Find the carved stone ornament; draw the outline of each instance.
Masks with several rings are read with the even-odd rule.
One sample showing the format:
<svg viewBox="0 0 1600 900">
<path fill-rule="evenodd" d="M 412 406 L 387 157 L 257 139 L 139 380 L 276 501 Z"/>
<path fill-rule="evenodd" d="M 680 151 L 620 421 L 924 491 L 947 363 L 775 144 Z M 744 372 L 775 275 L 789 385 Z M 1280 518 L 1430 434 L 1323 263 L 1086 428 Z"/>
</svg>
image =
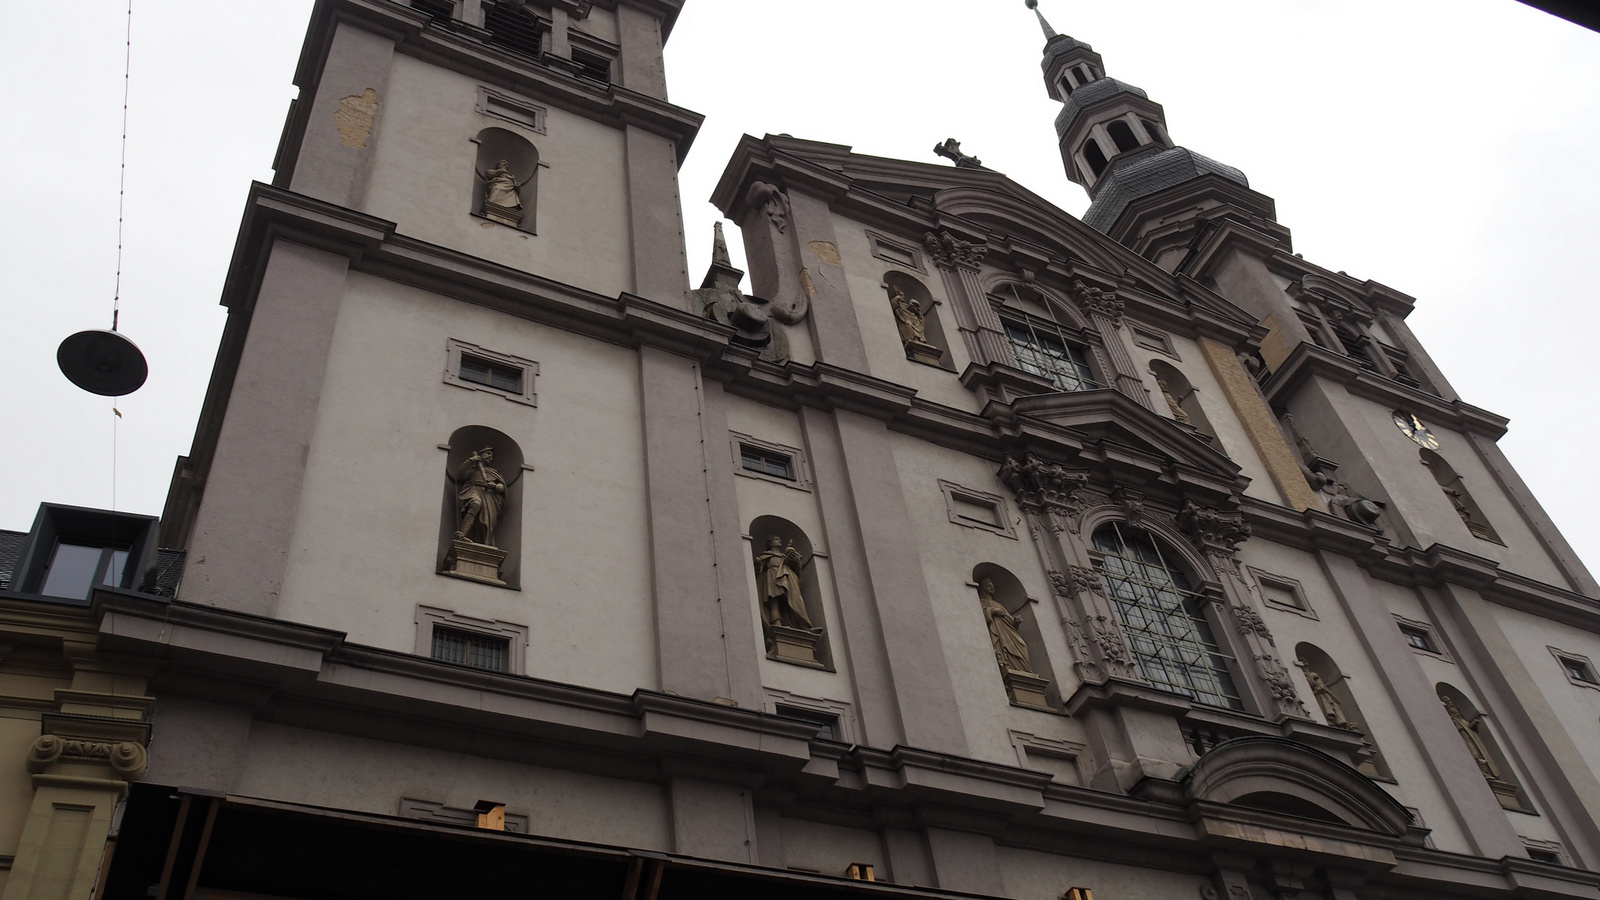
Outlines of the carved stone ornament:
<svg viewBox="0 0 1600 900">
<path fill-rule="evenodd" d="M 924 237 L 924 247 L 937 266 L 947 269 L 953 269 L 959 266 L 974 270 L 979 268 L 987 251 L 986 247 L 956 238 L 947 231 L 942 231 L 937 234 L 929 231 Z"/>
<path fill-rule="evenodd" d="M 1237 545 L 1250 537 L 1252 528 L 1244 519 L 1242 514 L 1223 512 L 1214 508 L 1202 506 L 1186 498 L 1178 517 L 1178 523 L 1205 549 L 1229 554 L 1233 553 Z"/>
<path fill-rule="evenodd" d="M 1341 703 L 1318 673 L 1308 667 L 1301 661 L 1307 681 L 1312 690 L 1314 698 L 1322 712 L 1328 725 L 1356 733 L 1363 733 L 1359 723 L 1349 719 Z"/>
<path fill-rule="evenodd" d="M 1075 511 L 1079 508 L 1079 500 L 1075 495 L 1087 482 L 1090 474 L 1085 470 L 1075 470 L 1044 460 L 1031 452 L 1022 456 L 1008 455 L 998 473 L 1002 481 L 1013 491 L 1024 508 L 1039 509 L 1050 507 Z"/>
<path fill-rule="evenodd" d="M 511 171 L 508 160 L 503 159 L 487 172 L 478 172 L 485 184 L 483 210 L 484 216 L 512 226 L 518 226 L 523 218 L 523 206 L 520 196 L 520 189 L 527 184 L 528 178 L 519 182 Z"/>
<path fill-rule="evenodd" d="M 1269 645 L 1275 646 L 1275 641 L 1262 616 L 1254 608 L 1244 605 L 1237 605 L 1232 608 L 1237 621 L 1239 633 L 1243 636 L 1256 635 Z"/>
<path fill-rule="evenodd" d="M 960 142 L 953 138 L 947 138 L 944 142 L 935 146 L 932 151 L 937 155 L 951 160 L 958 168 L 982 168 L 982 161 L 976 157 L 966 154 L 961 150 Z"/>
<path fill-rule="evenodd" d="M 793 317 L 793 310 L 788 313 L 773 308 L 767 300 L 744 294 L 740 288 L 744 272 L 732 267 L 720 221 L 714 224 L 713 262 L 701 287 L 693 292 L 704 316 L 734 329 L 733 343 L 756 351 L 761 359 L 781 363 L 788 362 L 789 346 L 786 334 L 773 320 L 786 321 Z M 797 314 L 803 318 L 808 303 Z"/>
<path fill-rule="evenodd" d="M 1082 280 L 1073 280 L 1073 296 L 1086 315 L 1106 317 L 1119 325 L 1126 305 L 1116 294 L 1115 290 L 1107 290 L 1086 285 Z"/>
<path fill-rule="evenodd" d="M 1142 524 L 1145 513 L 1145 493 L 1119 485 L 1113 488 L 1110 499 L 1122 508 L 1127 522 L 1130 526 L 1138 527 Z"/>
<path fill-rule="evenodd" d="M 133 741 L 100 741 L 65 738 L 52 734 L 42 734 L 31 746 L 27 759 L 27 768 L 34 773 L 41 773 L 58 762 L 96 763 L 109 766 L 117 775 L 127 779 L 134 779 L 143 775 L 148 765 L 148 756 L 144 747 Z"/>
<path fill-rule="evenodd" d="M 1119 629 L 1107 624 L 1109 620 L 1106 615 L 1096 615 L 1094 619 L 1093 626 L 1096 641 L 1100 648 L 1102 659 L 1117 671 L 1125 673 L 1133 668 L 1133 661 Z"/>
<path fill-rule="evenodd" d="M 763 181 L 753 181 L 746 195 L 746 204 L 753 208 L 760 208 L 776 230 L 780 233 L 785 233 L 789 223 L 790 207 L 788 199 L 781 189 L 774 185 Z"/>
<path fill-rule="evenodd" d="M 1268 688 L 1274 700 L 1283 712 L 1309 719 L 1309 714 L 1298 695 L 1288 670 L 1271 654 L 1263 654 L 1254 657 L 1263 682 Z"/>
</svg>

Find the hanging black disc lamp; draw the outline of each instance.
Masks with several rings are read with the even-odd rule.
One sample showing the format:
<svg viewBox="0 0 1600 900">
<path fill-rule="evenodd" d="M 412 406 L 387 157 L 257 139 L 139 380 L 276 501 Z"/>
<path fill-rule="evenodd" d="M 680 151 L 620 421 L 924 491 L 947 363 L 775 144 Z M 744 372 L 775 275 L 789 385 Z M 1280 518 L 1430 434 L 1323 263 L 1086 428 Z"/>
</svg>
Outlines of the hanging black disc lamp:
<svg viewBox="0 0 1600 900">
<path fill-rule="evenodd" d="M 148 375 L 148 366 L 144 355 L 132 341 L 114 330 L 86 330 L 69 336 L 58 347 L 57 362 L 64 375 L 76 386 L 90 393 L 115 397 L 131 394 L 143 385 Z"/>
</svg>

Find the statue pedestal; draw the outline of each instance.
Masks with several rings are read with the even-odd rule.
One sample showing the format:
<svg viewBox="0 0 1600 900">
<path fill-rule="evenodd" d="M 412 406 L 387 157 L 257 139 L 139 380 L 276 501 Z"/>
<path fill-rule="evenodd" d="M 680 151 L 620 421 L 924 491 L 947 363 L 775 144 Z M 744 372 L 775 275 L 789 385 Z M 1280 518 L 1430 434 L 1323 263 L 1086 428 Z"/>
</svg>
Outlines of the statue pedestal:
<svg viewBox="0 0 1600 900">
<path fill-rule="evenodd" d="M 825 668 L 816 656 L 816 647 L 822 636 L 821 631 L 802 630 L 779 625 L 767 625 L 768 652 L 771 658 L 819 668 Z"/>
<path fill-rule="evenodd" d="M 1486 779 L 1502 807 L 1508 810 L 1522 812 L 1529 812 L 1518 799 L 1516 787 L 1500 778 L 1487 777 Z"/>
<path fill-rule="evenodd" d="M 485 201 L 482 213 L 485 217 L 514 227 L 519 227 L 523 215 L 523 210 L 519 208 L 511 208 Z"/>
<path fill-rule="evenodd" d="M 937 367 L 941 365 L 943 357 L 943 351 L 939 348 L 930 344 L 917 341 L 907 341 L 905 345 L 906 356 L 910 360 Z"/>
<path fill-rule="evenodd" d="M 1004 668 L 1002 676 L 1012 702 L 1018 705 L 1048 710 L 1054 710 L 1048 700 L 1045 690 L 1049 683 L 1047 679 L 1032 674 Z"/>
<path fill-rule="evenodd" d="M 506 582 L 500 579 L 501 568 L 507 556 L 507 552 L 494 547 L 457 538 L 453 540 L 446 561 L 444 574 L 498 586 L 505 586 Z"/>
</svg>

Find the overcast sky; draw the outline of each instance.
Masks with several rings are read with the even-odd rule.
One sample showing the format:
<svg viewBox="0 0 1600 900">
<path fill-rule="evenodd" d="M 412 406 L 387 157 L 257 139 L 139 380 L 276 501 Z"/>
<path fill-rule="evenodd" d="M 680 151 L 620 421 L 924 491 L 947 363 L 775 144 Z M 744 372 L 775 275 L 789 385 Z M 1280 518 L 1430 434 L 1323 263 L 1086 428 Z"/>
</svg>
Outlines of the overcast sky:
<svg viewBox="0 0 1600 900">
<path fill-rule="evenodd" d="M 1410 324 L 1466 401 L 1513 419 L 1502 447 L 1588 564 L 1600 564 L 1595 484 L 1575 464 L 1600 436 L 1592 411 L 1600 391 L 1600 296 L 1591 273 L 1600 243 L 1600 36 L 1510 0 L 1144 0 L 1140 4 L 1041 1 L 1055 28 L 1094 45 L 1112 76 L 1139 86 L 1164 107 L 1174 141 L 1246 172 L 1254 188 L 1272 197 L 1305 258 L 1417 297 Z M 70 332 L 109 326 L 114 284 L 125 2 L 80 2 L 15 4 L 0 35 L 0 78 L 8 86 L 0 145 L 0 404 L 8 438 L 0 443 L 0 527 L 26 530 L 41 500 L 159 514 L 175 457 L 187 452 L 225 316 L 217 301 L 250 180 L 269 180 L 310 0 L 136 0 L 121 328 L 150 358 L 149 384 L 116 404 L 125 415 L 114 428 L 113 401 L 74 390 L 56 370 L 54 348 Z M 667 49 L 671 99 L 707 117 L 681 175 L 692 278 L 709 262 L 711 190 L 740 134 L 779 133 L 852 145 L 857 152 L 933 162 L 932 145 L 953 135 L 973 156 L 1077 215 L 1088 197 L 1063 176 L 1038 64 L 1043 38 L 1021 0 L 688 0 Z"/>
</svg>

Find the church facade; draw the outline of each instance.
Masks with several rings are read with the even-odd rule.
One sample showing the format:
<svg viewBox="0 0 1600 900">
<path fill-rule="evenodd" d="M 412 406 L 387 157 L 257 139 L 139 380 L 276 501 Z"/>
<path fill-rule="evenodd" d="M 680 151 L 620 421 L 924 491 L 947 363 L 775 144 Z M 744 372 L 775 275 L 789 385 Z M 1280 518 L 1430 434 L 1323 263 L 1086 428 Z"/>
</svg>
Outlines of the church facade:
<svg viewBox="0 0 1600 900">
<path fill-rule="evenodd" d="M 1109 71 L 1092 46 L 1044 26 L 1042 66 L 1067 175 L 1094 198 L 1079 220 L 946 142 L 947 165 L 884 159 L 788 136 L 742 139 L 711 199 L 743 236 L 748 283 L 716 233 L 711 270 L 690 284 L 676 174 L 701 118 L 667 101 L 662 54 L 682 0 L 321 0 L 312 16 L 273 182 L 252 189 L 222 300 L 230 314 L 192 451 L 176 467 L 158 544 L 187 553 L 177 594 L 97 591 L 98 649 L 147 679 L 141 765 L 118 819 L 98 826 L 115 839 L 96 890 L 105 897 L 412 897 L 470 888 L 633 898 L 729 894 L 1155 898 L 1600 897 L 1600 589 L 1495 445 L 1507 421 L 1460 398 L 1404 323 L 1413 298 L 1298 257 L 1268 198 L 1239 171 L 1173 143 L 1159 104 Z M 4 899 L 47 896 L 12 878 Z"/>
</svg>

